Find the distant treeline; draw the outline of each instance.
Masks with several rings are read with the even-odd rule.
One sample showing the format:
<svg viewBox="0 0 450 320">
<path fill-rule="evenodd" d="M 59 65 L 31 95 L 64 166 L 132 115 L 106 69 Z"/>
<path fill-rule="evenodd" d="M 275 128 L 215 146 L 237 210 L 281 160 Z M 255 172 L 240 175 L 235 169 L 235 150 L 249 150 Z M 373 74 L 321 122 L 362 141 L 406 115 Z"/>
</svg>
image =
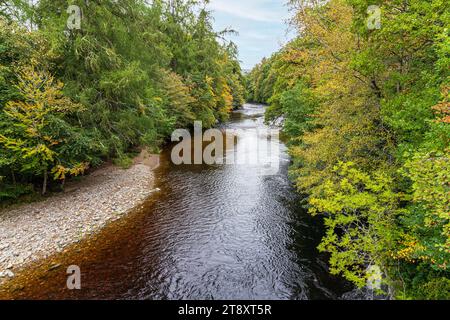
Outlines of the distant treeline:
<svg viewBox="0 0 450 320">
<path fill-rule="evenodd" d="M 152 1 L 136 0 L 69 1 L 55 0 L 26 1 L 20 0 L 0 0 L 0 202 L 31 192 L 40 184 L 44 194 L 48 185 L 62 186 L 66 178 L 78 175 L 108 159 L 126 165 L 129 161 L 129 153 L 146 147 L 156 150 L 175 128 L 190 126 L 196 120 L 202 121 L 204 127 L 209 127 L 228 118 L 230 111 L 241 106 L 244 98 L 244 85 L 235 45 L 222 39 L 228 31 L 218 33 L 213 30 L 210 13 L 206 8 L 207 0 Z"/>
<path fill-rule="evenodd" d="M 358 0 L 303 1 L 291 0 L 294 16 L 291 23 L 298 28 L 298 37 L 271 57 L 262 61 L 247 77 L 248 100 L 269 104 L 266 121 L 283 120 L 285 133 L 290 137 L 290 150 L 293 160 L 291 175 L 299 191 L 310 196 L 306 199 L 311 214 L 324 216 L 327 230 L 319 249 L 330 254 L 330 269 L 333 274 L 340 274 L 361 287 L 378 276 L 374 272 L 380 269 L 395 298 L 408 299 L 450 299 L 450 98 L 449 94 L 450 48 L 450 11 L 446 0 L 382 0 L 376 1 Z"/>
</svg>

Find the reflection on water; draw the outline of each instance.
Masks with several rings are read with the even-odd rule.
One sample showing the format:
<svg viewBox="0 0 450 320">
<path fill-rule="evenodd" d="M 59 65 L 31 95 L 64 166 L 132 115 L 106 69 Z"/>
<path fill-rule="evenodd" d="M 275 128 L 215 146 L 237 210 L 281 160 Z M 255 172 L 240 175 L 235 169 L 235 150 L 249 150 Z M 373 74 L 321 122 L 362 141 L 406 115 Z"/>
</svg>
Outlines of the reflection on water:
<svg viewBox="0 0 450 320">
<path fill-rule="evenodd" d="M 164 154 L 162 164 L 157 173 L 157 185 L 161 190 L 160 194 L 149 200 L 143 212 L 134 216 L 121 228 L 114 232 L 105 233 L 89 245 L 63 259 L 63 263 L 81 265 L 83 290 L 69 293 L 65 288 L 65 269 L 38 277 L 16 294 L 20 297 L 49 298 L 155 299 L 334 299 L 345 291 L 341 282 L 328 275 L 324 258 L 319 256 L 316 250 L 322 231 L 319 220 L 310 218 L 300 206 L 301 200 L 288 181 L 287 172 L 290 161 L 284 145 L 278 141 L 280 167 L 277 175 L 258 175 L 258 165 L 189 165 L 175 166 L 169 161 L 170 149 Z M 234 129 L 254 127 L 263 129 L 263 106 L 246 105 L 244 109 L 235 113 L 227 128 Z"/>
</svg>

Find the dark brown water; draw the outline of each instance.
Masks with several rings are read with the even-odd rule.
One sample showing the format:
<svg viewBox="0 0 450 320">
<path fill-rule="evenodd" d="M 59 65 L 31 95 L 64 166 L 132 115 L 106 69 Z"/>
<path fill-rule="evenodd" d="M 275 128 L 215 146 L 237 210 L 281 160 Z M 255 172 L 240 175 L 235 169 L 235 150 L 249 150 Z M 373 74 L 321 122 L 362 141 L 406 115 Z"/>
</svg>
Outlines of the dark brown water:
<svg viewBox="0 0 450 320">
<path fill-rule="evenodd" d="M 55 258 L 62 267 L 52 270 L 46 268 L 35 271 L 32 279 L 17 288 L 14 297 L 26 298 L 87 299 L 335 299 L 347 290 L 341 281 L 330 276 L 326 269 L 325 257 L 319 255 L 316 248 L 323 233 L 320 220 L 311 218 L 301 207 L 301 200 L 289 182 L 287 172 L 290 161 L 284 145 L 280 142 L 280 169 L 277 175 L 267 176 L 259 174 L 257 165 L 174 166 L 169 160 L 169 149 L 163 157 L 162 163 L 157 172 L 157 185 L 162 191 L 149 200 L 143 211 L 132 216 L 122 226 L 103 232 L 100 236 L 63 257 Z M 227 128 L 263 128 L 263 106 L 246 105 L 244 109 L 234 114 Z M 65 265 L 78 264 L 82 271 L 82 291 L 71 292 L 65 289 Z"/>
</svg>

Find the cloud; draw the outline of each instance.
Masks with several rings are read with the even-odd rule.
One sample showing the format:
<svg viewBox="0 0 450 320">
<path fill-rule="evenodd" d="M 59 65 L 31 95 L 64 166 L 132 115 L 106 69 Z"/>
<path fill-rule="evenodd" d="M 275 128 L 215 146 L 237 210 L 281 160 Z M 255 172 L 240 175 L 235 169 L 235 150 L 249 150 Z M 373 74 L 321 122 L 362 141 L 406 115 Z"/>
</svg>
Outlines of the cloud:
<svg viewBox="0 0 450 320">
<path fill-rule="evenodd" d="M 248 38 L 258 40 L 267 40 L 271 38 L 271 36 L 266 33 L 254 31 L 244 31 L 246 32 L 241 32 L 239 35 L 244 38 Z"/>
<path fill-rule="evenodd" d="M 211 0 L 208 6 L 214 17 L 214 26 L 217 31 L 220 31 L 230 27 L 238 32 L 239 36 L 229 35 L 229 39 L 236 43 L 239 49 L 239 57 L 242 62 L 243 68 L 250 69 L 264 57 L 268 57 L 274 52 L 280 49 L 281 44 L 285 43 L 293 37 L 286 34 L 287 26 L 285 23 L 289 16 L 289 11 L 285 4 L 288 0 Z"/>
<path fill-rule="evenodd" d="M 244 19 L 263 22 L 282 22 L 286 17 L 282 9 L 282 5 L 274 7 L 273 1 L 249 0 L 212 0 L 209 6 L 210 9 L 223 13 Z"/>
</svg>

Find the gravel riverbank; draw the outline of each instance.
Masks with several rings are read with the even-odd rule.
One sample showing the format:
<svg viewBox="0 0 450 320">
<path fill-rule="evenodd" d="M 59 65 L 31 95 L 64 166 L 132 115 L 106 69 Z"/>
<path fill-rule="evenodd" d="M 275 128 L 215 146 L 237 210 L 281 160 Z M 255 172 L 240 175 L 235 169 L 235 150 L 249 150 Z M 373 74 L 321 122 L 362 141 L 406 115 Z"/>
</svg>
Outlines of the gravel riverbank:
<svg viewBox="0 0 450 320">
<path fill-rule="evenodd" d="M 0 211 L 0 281 L 13 277 L 15 272 L 28 264 L 62 251 L 71 244 L 78 242 L 86 237 L 99 231 L 109 223 L 119 219 L 138 206 L 154 192 L 159 190 L 153 190 L 154 181 L 153 170 L 158 164 L 157 156 L 144 155 L 137 158 L 133 166 L 125 170 L 110 165 L 96 171 L 82 180 L 68 185 L 65 192 L 51 197 L 43 201 L 10 208 Z"/>
</svg>

